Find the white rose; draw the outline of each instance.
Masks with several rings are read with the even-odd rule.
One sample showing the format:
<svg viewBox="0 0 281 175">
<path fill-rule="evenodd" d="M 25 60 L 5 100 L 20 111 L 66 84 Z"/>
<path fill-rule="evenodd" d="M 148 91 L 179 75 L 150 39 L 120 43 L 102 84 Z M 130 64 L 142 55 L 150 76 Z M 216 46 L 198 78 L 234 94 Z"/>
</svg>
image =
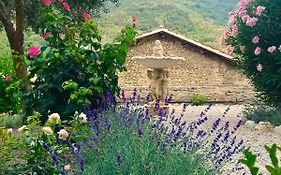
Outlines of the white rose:
<svg viewBox="0 0 281 175">
<path fill-rule="evenodd" d="M 65 165 L 64 168 L 65 171 L 70 171 L 71 170 L 71 166 L 69 165 Z"/>
<path fill-rule="evenodd" d="M 87 123 L 87 116 L 83 113 L 82 112 L 79 116 L 79 121 L 80 119 L 81 123 Z"/>
<path fill-rule="evenodd" d="M 53 135 L 53 130 L 49 127 L 43 127 L 42 130 L 44 133 L 44 134 L 49 135 Z"/>
<path fill-rule="evenodd" d="M 8 131 L 7 132 L 10 134 L 12 134 L 13 130 L 14 129 L 10 128 L 6 130 Z"/>
<path fill-rule="evenodd" d="M 54 113 L 48 116 L 48 122 L 55 123 L 56 123 L 56 124 L 60 122 L 60 115 L 58 113 Z"/>
<path fill-rule="evenodd" d="M 28 128 L 26 127 L 28 126 L 24 125 L 21 127 L 17 129 L 19 130 L 17 131 L 22 132 L 26 129 Z"/>
</svg>

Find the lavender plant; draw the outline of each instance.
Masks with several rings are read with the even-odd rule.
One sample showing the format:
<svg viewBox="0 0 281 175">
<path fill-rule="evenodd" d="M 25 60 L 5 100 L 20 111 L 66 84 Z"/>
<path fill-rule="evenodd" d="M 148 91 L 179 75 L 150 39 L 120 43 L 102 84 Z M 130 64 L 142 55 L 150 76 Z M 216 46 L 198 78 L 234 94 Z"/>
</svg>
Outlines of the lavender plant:
<svg viewBox="0 0 281 175">
<path fill-rule="evenodd" d="M 184 104 L 181 112 L 178 117 L 173 109 L 170 114 L 163 110 L 156 104 L 154 110 L 159 114 L 156 116 L 151 116 L 148 108 L 140 105 L 140 97 L 135 91 L 132 97 L 126 98 L 123 93 L 122 97 L 124 104 L 114 107 L 102 112 L 90 111 L 87 114 L 93 135 L 85 140 L 84 144 L 89 147 L 81 152 L 85 160 L 85 170 L 84 174 L 150 174 L 204 174 L 209 175 L 214 174 L 223 173 L 222 166 L 231 161 L 233 156 L 243 150 L 244 146 L 243 140 L 239 141 L 235 134 L 237 130 L 241 125 L 240 120 L 235 127 L 231 128 L 229 122 L 222 124 L 222 120 L 226 115 L 230 108 L 227 108 L 222 116 L 216 120 L 211 128 L 207 130 L 202 127 L 209 119 L 207 114 L 213 105 L 210 105 L 201 113 L 199 118 L 195 121 L 189 122 L 184 120 L 183 118 L 189 104 Z M 169 98 L 166 101 L 167 103 L 172 100 Z M 233 172 L 239 168 L 234 167 Z M 147 99 L 150 99 L 148 95 Z"/>
</svg>

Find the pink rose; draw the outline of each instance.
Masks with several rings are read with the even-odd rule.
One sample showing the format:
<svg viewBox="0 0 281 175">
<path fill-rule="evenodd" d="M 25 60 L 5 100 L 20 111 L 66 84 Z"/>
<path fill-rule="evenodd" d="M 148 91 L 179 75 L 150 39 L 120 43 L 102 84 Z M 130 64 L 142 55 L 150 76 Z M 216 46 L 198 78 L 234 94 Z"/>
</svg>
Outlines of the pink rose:
<svg viewBox="0 0 281 175">
<path fill-rule="evenodd" d="M 243 15 L 242 17 L 242 21 L 245 22 L 247 22 L 248 19 L 250 19 L 249 15 Z"/>
<path fill-rule="evenodd" d="M 243 44 L 243 46 L 239 46 L 241 52 L 244 53 L 245 53 L 246 48 Z"/>
<path fill-rule="evenodd" d="M 225 45 L 225 38 L 226 37 L 222 36 L 220 38 L 220 43 L 221 45 Z"/>
<path fill-rule="evenodd" d="M 8 75 L 5 79 L 5 81 L 12 81 L 12 79 L 11 75 Z"/>
<path fill-rule="evenodd" d="M 62 129 L 58 132 L 57 132 L 59 136 L 60 139 L 65 140 L 69 137 L 69 133 L 64 129 Z"/>
<path fill-rule="evenodd" d="M 259 72 L 262 72 L 263 66 L 260 64 L 258 64 L 257 67 L 256 67 Z"/>
<path fill-rule="evenodd" d="M 49 38 L 51 35 L 51 33 L 49 32 L 45 32 L 47 33 L 44 33 L 42 37 L 45 38 Z"/>
<path fill-rule="evenodd" d="M 267 49 L 267 50 L 269 53 L 273 53 L 276 49 L 276 46 L 272 46 Z"/>
<path fill-rule="evenodd" d="M 228 38 L 230 36 L 231 32 L 227 30 L 227 31 L 224 32 L 225 39 L 226 38 Z"/>
<path fill-rule="evenodd" d="M 91 18 L 90 14 L 86 12 L 85 11 L 82 15 L 85 20 L 87 20 Z"/>
<path fill-rule="evenodd" d="M 52 4 L 52 0 L 42 0 L 42 3 L 45 5 L 51 5 Z"/>
<path fill-rule="evenodd" d="M 233 25 L 232 28 L 232 35 L 235 37 L 239 36 L 238 35 L 238 26 L 237 25 Z"/>
<path fill-rule="evenodd" d="M 70 7 L 68 3 L 67 2 L 63 2 L 63 4 L 64 8 L 68 11 L 70 11 Z"/>
<path fill-rule="evenodd" d="M 246 21 L 246 25 L 250 26 L 251 27 L 255 26 L 258 20 L 258 18 L 250 18 Z"/>
<path fill-rule="evenodd" d="M 230 46 L 227 46 L 227 53 L 228 55 L 232 55 L 234 50 L 234 47 L 232 45 L 228 45 Z"/>
<path fill-rule="evenodd" d="M 254 53 L 256 54 L 254 55 L 259 55 L 261 53 L 262 49 L 259 47 L 256 48 Z"/>
<path fill-rule="evenodd" d="M 39 55 L 41 52 L 39 48 L 35 46 L 33 46 L 28 50 L 28 54 L 30 58 L 33 58 Z"/>
<path fill-rule="evenodd" d="M 132 16 L 132 20 L 135 21 L 137 20 L 137 17 L 136 16 Z"/>
<path fill-rule="evenodd" d="M 231 27 L 233 26 L 235 22 L 235 18 L 231 17 L 228 22 L 227 24 L 230 28 Z"/>
<path fill-rule="evenodd" d="M 265 9 L 266 8 L 262 6 L 258 6 L 256 10 L 256 15 L 260 16 Z"/>
<path fill-rule="evenodd" d="M 260 38 L 257 36 L 256 36 L 252 39 L 252 43 L 257 44 L 259 43 Z"/>
<path fill-rule="evenodd" d="M 64 35 L 63 33 L 59 33 L 58 36 L 60 39 L 63 39 Z"/>
</svg>

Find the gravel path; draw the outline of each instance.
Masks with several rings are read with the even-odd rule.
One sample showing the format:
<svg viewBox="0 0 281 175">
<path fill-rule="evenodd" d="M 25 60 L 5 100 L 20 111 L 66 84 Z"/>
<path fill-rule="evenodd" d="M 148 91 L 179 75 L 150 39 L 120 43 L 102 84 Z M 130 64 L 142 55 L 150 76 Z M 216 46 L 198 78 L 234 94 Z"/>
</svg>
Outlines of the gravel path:
<svg viewBox="0 0 281 175">
<path fill-rule="evenodd" d="M 245 147 L 251 147 L 251 150 L 259 155 L 257 159 L 257 165 L 264 165 L 260 167 L 263 175 L 269 174 L 264 167 L 265 165 L 270 163 L 270 159 L 264 148 L 265 143 L 270 146 L 274 143 L 281 145 L 281 133 L 279 134 L 272 132 L 261 132 L 255 129 L 246 128 L 243 124 L 237 131 L 237 136 L 245 141 Z M 231 105 L 229 111 L 226 116 L 222 118 L 223 123 L 229 120 L 231 128 L 235 126 L 241 118 L 243 114 L 242 111 L 245 106 L 241 105 Z M 211 108 L 206 114 L 209 118 L 209 120 L 206 124 L 202 126 L 205 129 L 210 128 L 213 123 L 218 117 L 222 116 L 225 111 L 229 105 L 215 104 Z M 184 120 L 192 121 L 198 119 L 200 114 L 209 105 L 199 106 L 193 106 L 189 105 L 186 110 L 184 117 L 183 116 Z M 173 104 L 170 109 L 175 109 L 177 114 L 180 114 L 183 105 Z M 226 174 L 232 175 L 237 175 L 240 173 L 231 173 L 228 169 Z M 242 152 L 237 158 L 241 156 Z M 279 158 L 281 158 L 281 155 L 279 154 Z M 230 166 L 226 166 L 227 168 L 230 168 Z"/>
</svg>

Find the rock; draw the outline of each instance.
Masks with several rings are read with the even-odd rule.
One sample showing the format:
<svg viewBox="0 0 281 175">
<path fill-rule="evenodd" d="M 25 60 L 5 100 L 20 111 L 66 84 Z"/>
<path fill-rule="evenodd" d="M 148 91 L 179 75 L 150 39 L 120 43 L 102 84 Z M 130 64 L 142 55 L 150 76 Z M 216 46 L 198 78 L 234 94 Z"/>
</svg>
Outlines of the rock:
<svg viewBox="0 0 281 175">
<path fill-rule="evenodd" d="M 245 122 L 245 127 L 250 128 L 251 128 L 251 129 L 256 127 L 258 125 L 253 121 L 249 120 Z"/>
<path fill-rule="evenodd" d="M 247 118 L 246 117 L 242 115 L 243 116 L 238 116 L 244 125 L 247 121 Z"/>
<path fill-rule="evenodd" d="M 256 129 L 262 132 L 269 132 L 273 130 L 273 127 L 271 123 L 270 122 L 266 122 L 260 121 L 262 122 L 259 122 L 255 128 Z"/>
<path fill-rule="evenodd" d="M 281 124 L 280 126 L 276 126 L 274 129 L 274 132 L 277 134 L 281 135 Z"/>
</svg>

